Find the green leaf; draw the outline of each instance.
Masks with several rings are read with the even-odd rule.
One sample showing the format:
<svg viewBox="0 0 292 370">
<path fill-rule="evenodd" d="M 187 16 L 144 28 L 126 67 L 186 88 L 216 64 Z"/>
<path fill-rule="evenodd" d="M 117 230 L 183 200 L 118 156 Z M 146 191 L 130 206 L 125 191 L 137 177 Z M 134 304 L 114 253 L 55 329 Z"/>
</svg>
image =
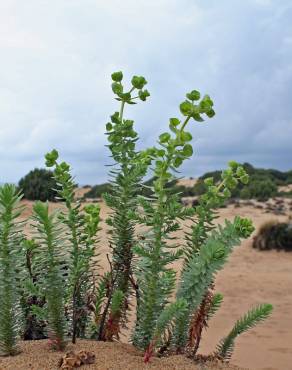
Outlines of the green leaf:
<svg viewBox="0 0 292 370">
<path fill-rule="evenodd" d="M 169 133 L 166 132 L 164 133 L 159 136 L 159 140 L 161 143 L 165 143 L 169 141 L 170 137 L 171 137 Z"/>
<path fill-rule="evenodd" d="M 140 90 L 140 89 L 144 89 L 143 88 L 147 83 L 146 79 L 142 76 L 133 76 L 132 80 L 131 81 L 131 82 L 133 86 L 134 87 Z"/>
<path fill-rule="evenodd" d="M 231 191 L 227 188 L 226 187 L 223 191 L 223 194 L 225 198 L 230 198 L 231 196 Z"/>
<path fill-rule="evenodd" d="M 183 150 L 183 154 L 187 157 L 188 157 L 192 156 L 193 152 L 193 149 L 191 145 L 190 144 L 186 144 L 185 146 L 184 144 Z"/>
<path fill-rule="evenodd" d="M 212 186 L 214 183 L 214 178 L 213 177 L 209 177 L 205 179 L 204 178 L 204 183 L 208 186 Z"/>
<path fill-rule="evenodd" d="M 255 229 L 251 220 L 247 218 L 242 218 L 238 216 L 236 217 L 235 218 L 234 225 L 237 232 L 240 237 L 244 238 L 248 238 L 252 233 Z"/>
<path fill-rule="evenodd" d="M 112 116 L 111 114 L 111 121 L 116 124 L 120 123 L 119 114 L 119 112 L 115 112 Z"/>
<path fill-rule="evenodd" d="M 219 293 L 216 293 L 212 298 L 210 305 L 209 312 L 208 310 L 207 316 L 207 320 L 211 320 L 210 319 L 219 309 L 220 308 L 223 301 L 223 295 Z"/>
<path fill-rule="evenodd" d="M 165 308 L 161 313 L 157 320 L 156 327 L 154 331 L 153 340 L 158 341 L 158 345 L 161 337 L 167 328 L 176 317 L 178 317 L 184 313 L 187 309 L 187 302 L 183 299 L 179 299 L 176 301 L 171 303 L 167 306 Z"/>
<path fill-rule="evenodd" d="M 192 136 L 191 133 L 183 131 L 181 133 L 181 138 L 183 142 L 187 142 L 192 140 Z"/>
<path fill-rule="evenodd" d="M 169 121 L 170 121 L 170 125 L 174 126 L 178 126 L 180 124 L 180 120 L 177 118 L 170 118 Z"/>
<path fill-rule="evenodd" d="M 53 167 L 55 164 L 59 156 L 58 151 L 54 149 L 53 150 L 45 155 L 46 162 L 46 166 L 49 167 Z"/>
<path fill-rule="evenodd" d="M 159 149 L 158 151 L 157 149 L 157 154 L 159 157 L 163 157 L 165 154 L 165 150 L 161 149 Z"/>
<path fill-rule="evenodd" d="M 194 101 L 199 100 L 200 98 L 200 92 L 196 90 L 195 90 L 191 91 L 192 92 L 186 94 L 186 96 L 189 100 Z"/>
<path fill-rule="evenodd" d="M 180 157 L 176 157 L 174 160 L 173 165 L 176 169 L 177 168 L 183 163 L 183 161 Z"/>
<path fill-rule="evenodd" d="M 177 133 L 178 131 L 178 130 L 175 125 L 170 122 L 169 127 L 172 132 Z"/>
<path fill-rule="evenodd" d="M 238 166 L 237 170 L 236 171 L 236 175 L 239 177 L 244 176 L 246 175 L 246 171 L 245 170 L 242 166 Z"/>
<path fill-rule="evenodd" d="M 250 175 L 246 174 L 240 177 L 240 179 L 241 183 L 246 185 L 247 183 L 248 185 L 249 180 L 249 176 Z"/>
<path fill-rule="evenodd" d="M 186 100 L 187 101 L 182 102 L 180 105 L 180 109 L 181 113 L 185 116 L 189 116 L 191 115 L 193 111 L 193 106 L 191 102 L 190 104 L 190 102 Z"/>
<path fill-rule="evenodd" d="M 119 95 L 122 100 L 128 102 L 126 103 L 130 103 L 131 95 L 129 92 L 127 93 L 120 93 Z M 133 103 L 132 101 L 131 103 Z"/>
<path fill-rule="evenodd" d="M 124 297 L 124 293 L 120 290 L 115 290 L 113 294 L 112 299 L 111 310 L 113 314 L 116 314 L 120 309 L 123 302 Z"/>
<path fill-rule="evenodd" d="M 230 177 L 226 179 L 226 186 L 232 190 L 233 189 L 235 189 L 238 184 L 238 180 L 234 177 Z"/>
<path fill-rule="evenodd" d="M 236 161 L 232 161 L 232 160 L 228 162 L 228 166 L 233 170 L 237 170 L 238 166 L 238 163 Z"/>
<path fill-rule="evenodd" d="M 198 122 L 203 122 L 204 120 L 200 115 L 199 113 L 193 113 L 192 116 L 192 118 Z"/>
<path fill-rule="evenodd" d="M 139 90 L 138 94 L 140 99 L 143 101 L 146 101 L 147 97 L 151 96 L 149 95 L 151 94 L 147 91 L 149 90 L 144 89 L 146 90 Z"/>
<path fill-rule="evenodd" d="M 209 118 L 211 118 L 215 116 L 215 111 L 212 109 L 211 109 L 207 111 L 206 114 Z"/>
<path fill-rule="evenodd" d="M 112 85 L 112 91 L 117 95 L 119 95 L 123 93 L 123 86 L 118 82 L 113 82 Z"/>
<path fill-rule="evenodd" d="M 117 82 L 121 82 L 123 78 L 123 74 L 122 71 L 117 71 L 119 72 L 115 72 L 111 74 L 111 77 L 113 81 Z"/>
<path fill-rule="evenodd" d="M 109 121 L 106 125 L 106 129 L 107 131 L 111 131 L 113 127 L 111 123 Z"/>
</svg>

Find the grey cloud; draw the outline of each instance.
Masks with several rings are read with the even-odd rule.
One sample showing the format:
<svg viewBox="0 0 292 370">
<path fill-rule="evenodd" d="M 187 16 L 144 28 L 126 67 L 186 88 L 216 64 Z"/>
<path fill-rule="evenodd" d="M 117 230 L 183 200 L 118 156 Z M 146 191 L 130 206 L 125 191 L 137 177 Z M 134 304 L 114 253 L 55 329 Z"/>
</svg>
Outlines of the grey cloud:
<svg viewBox="0 0 292 370">
<path fill-rule="evenodd" d="M 128 78 L 133 74 L 144 74 L 149 81 L 150 101 L 127 109 L 125 115 L 135 119 L 141 138 L 140 147 L 152 145 L 158 134 L 167 128 L 168 117 L 178 115 L 178 103 L 183 100 L 185 92 L 193 88 L 209 93 L 214 98 L 217 116 L 202 125 L 192 124 L 191 131 L 195 139 L 195 158 L 187 162 L 183 169 L 185 175 L 196 176 L 204 171 L 223 167 L 229 159 L 248 161 L 256 165 L 286 169 L 291 168 L 292 158 L 291 142 L 292 112 L 291 104 L 292 82 L 292 6 L 289 0 L 260 0 L 236 1 L 152 0 L 143 3 L 132 0 L 119 1 L 75 0 L 28 1 L 13 0 L 0 3 L 0 48 L 2 57 L 0 63 L 0 157 L 1 181 L 16 181 L 31 168 L 43 165 L 43 155 L 47 151 L 57 147 L 63 158 L 71 162 L 79 183 L 94 183 L 106 180 L 106 169 L 102 166 L 109 161 L 104 134 L 104 125 L 110 115 L 117 107 L 110 90 L 110 72 L 122 68 Z"/>
</svg>

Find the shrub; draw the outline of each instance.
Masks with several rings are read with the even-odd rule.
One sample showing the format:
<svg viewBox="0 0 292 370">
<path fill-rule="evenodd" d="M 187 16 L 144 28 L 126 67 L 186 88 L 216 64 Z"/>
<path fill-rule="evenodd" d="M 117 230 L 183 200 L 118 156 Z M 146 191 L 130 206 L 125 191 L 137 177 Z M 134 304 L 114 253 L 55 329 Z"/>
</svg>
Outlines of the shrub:
<svg viewBox="0 0 292 370">
<path fill-rule="evenodd" d="M 92 187 L 89 191 L 84 194 L 84 198 L 101 198 L 103 194 L 109 192 L 110 190 L 110 184 L 108 183 L 103 183 L 105 184 L 96 185 Z"/>
<path fill-rule="evenodd" d="M 277 195 L 277 184 L 279 184 L 283 181 L 288 178 L 288 173 L 283 172 L 275 170 L 258 169 L 247 163 L 242 164 L 243 168 L 249 176 L 249 182 L 247 186 L 240 184 L 231 191 L 232 198 L 251 199 L 256 199 L 260 201 L 265 201 L 272 197 Z M 209 172 L 200 177 L 194 187 L 194 193 L 197 195 L 201 195 L 207 190 L 204 184 L 204 180 L 209 177 L 213 178 L 216 184 L 220 179 L 220 171 L 212 171 L 214 172 Z"/>
<path fill-rule="evenodd" d="M 256 199 L 259 201 L 265 201 L 272 197 L 277 195 L 277 188 L 276 184 L 272 181 L 268 179 L 265 179 L 261 180 L 253 180 L 247 187 L 242 189 L 240 193 L 240 197 L 244 199 L 252 199 L 250 198 Z"/>
<path fill-rule="evenodd" d="M 280 250 L 292 251 L 292 224 L 288 222 L 269 221 L 262 225 L 253 240 L 253 247 L 260 250 L 269 250 L 273 249 Z"/>
<path fill-rule="evenodd" d="M 20 180 L 18 185 L 20 190 L 23 194 L 24 198 L 29 199 L 27 200 L 54 201 L 56 194 L 55 188 L 56 190 L 56 183 L 53 177 L 53 173 L 45 169 L 36 169 L 31 171 Z"/>
<path fill-rule="evenodd" d="M 280 193 L 279 191 L 277 195 L 284 198 L 292 198 L 292 191 L 286 191 L 288 192 L 281 191 Z"/>
</svg>

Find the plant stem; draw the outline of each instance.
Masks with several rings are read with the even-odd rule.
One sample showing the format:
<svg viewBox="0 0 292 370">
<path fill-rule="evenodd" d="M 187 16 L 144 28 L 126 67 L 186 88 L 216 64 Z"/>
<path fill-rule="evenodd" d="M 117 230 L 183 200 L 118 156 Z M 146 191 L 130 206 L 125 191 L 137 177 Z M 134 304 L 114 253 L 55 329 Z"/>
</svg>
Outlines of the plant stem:
<svg viewBox="0 0 292 370">
<path fill-rule="evenodd" d="M 182 128 L 181 126 L 180 132 L 182 132 L 187 124 L 191 117 L 192 116 L 188 116 L 183 123 Z"/>
</svg>

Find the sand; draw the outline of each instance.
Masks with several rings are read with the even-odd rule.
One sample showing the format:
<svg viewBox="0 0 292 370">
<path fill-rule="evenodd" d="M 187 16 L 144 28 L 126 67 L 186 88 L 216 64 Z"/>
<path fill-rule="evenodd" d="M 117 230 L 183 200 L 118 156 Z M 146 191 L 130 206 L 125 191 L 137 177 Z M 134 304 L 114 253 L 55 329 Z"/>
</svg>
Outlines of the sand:
<svg viewBox="0 0 292 370">
<path fill-rule="evenodd" d="M 199 353 L 208 354 L 213 352 L 220 338 L 227 334 L 235 321 L 253 305 L 266 302 L 274 304 L 274 311 L 271 317 L 265 322 L 243 335 L 237 340 L 234 354 L 232 358 L 232 363 L 240 367 L 258 370 L 292 370 L 292 253 L 271 251 L 258 251 L 251 248 L 252 238 L 251 238 L 235 249 L 224 270 L 219 273 L 216 280 L 216 290 L 224 295 L 224 302 L 220 310 L 211 321 L 208 331 L 204 334 Z M 257 228 L 264 222 L 273 219 L 286 220 L 288 215 L 275 215 L 271 213 L 266 213 L 264 209 L 256 208 L 257 204 L 251 204 L 238 208 L 232 205 L 220 210 L 220 216 L 217 222 L 222 222 L 225 218 L 232 219 L 235 215 L 239 215 L 252 218 Z M 107 268 L 106 253 L 109 252 L 104 220 L 109 211 L 105 204 L 101 203 L 102 230 L 100 236 L 101 267 Z M 23 218 L 31 215 L 32 202 L 23 201 L 27 206 Z M 59 204 L 51 204 L 52 209 L 58 208 Z M 128 334 L 126 332 L 123 341 L 127 340 Z M 109 367 L 104 367 L 103 369 L 116 369 Z M 109 355 L 99 354 L 105 358 Z M 137 370 L 144 367 L 133 367 Z M 292 200 L 286 200 L 288 205 Z M 178 237 L 183 236 L 179 232 Z M 36 370 L 43 370 L 41 367 Z"/>
<path fill-rule="evenodd" d="M 281 192 L 288 192 L 292 191 L 292 184 L 287 184 L 289 185 L 279 186 L 278 190 Z"/>
<path fill-rule="evenodd" d="M 198 180 L 193 178 L 183 178 L 178 180 L 177 184 L 180 185 L 187 187 L 192 187 L 196 184 Z"/>
<path fill-rule="evenodd" d="M 69 344 L 66 351 L 74 350 L 72 351 L 85 350 L 94 352 L 96 359 L 94 364 L 77 367 L 81 370 L 138 370 L 148 369 L 167 370 L 244 370 L 231 365 L 218 363 L 209 363 L 202 365 L 197 365 L 191 360 L 183 356 L 173 356 L 166 358 L 152 358 L 150 362 L 146 366 L 143 362 L 143 354 L 135 349 L 131 345 L 118 343 L 100 342 L 84 340 L 79 340 L 76 345 Z M 20 347 L 22 351 L 19 355 L 12 357 L 0 358 L 0 370 L 54 370 L 58 369 L 58 360 L 62 357 L 63 353 L 50 350 L 47 341 L 44 340 L 40 341 L 31 341 L 21 342 Z"/>
</svg>

